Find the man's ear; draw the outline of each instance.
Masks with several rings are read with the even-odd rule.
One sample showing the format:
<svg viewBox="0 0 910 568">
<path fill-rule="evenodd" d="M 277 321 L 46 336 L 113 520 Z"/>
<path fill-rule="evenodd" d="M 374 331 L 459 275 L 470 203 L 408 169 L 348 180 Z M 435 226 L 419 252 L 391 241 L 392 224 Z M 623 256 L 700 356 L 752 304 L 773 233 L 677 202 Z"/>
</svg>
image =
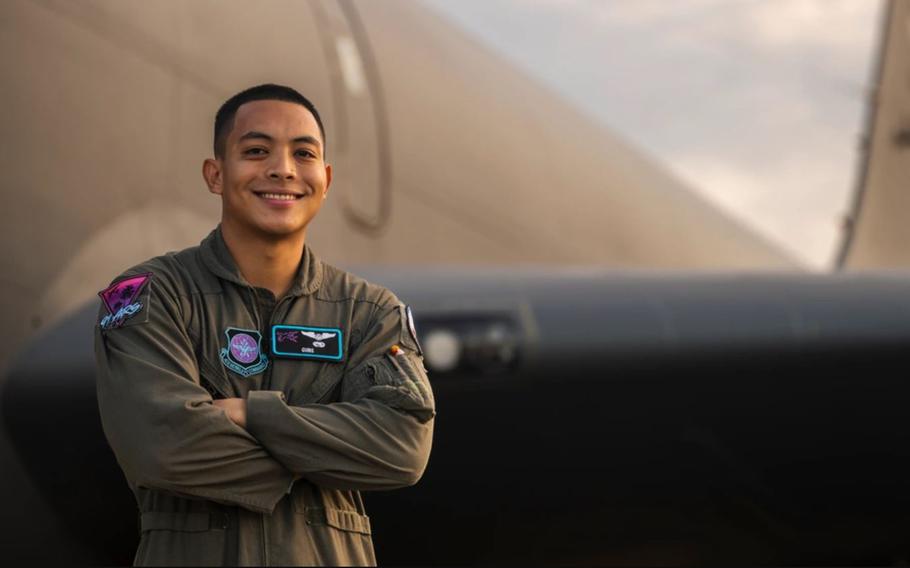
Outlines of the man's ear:
<svg viewBox="0 0 910 568">
<path fill-rule="evenodd" d="M 331 164 L 326 164 L 325 168 L 326 174 L 326 184 L 323 196 L 324 200 L 327 197 L 332 180 L 333 173 Z"/>
<path fill-rule="evenodd" d="M 211 158 L 207 158 L 203 163 L 202 172 L 203 177 L 211 193 L 219 195 L 223 194 L 223 186 L 222 165 L 220 160 Z"/>
</svg>

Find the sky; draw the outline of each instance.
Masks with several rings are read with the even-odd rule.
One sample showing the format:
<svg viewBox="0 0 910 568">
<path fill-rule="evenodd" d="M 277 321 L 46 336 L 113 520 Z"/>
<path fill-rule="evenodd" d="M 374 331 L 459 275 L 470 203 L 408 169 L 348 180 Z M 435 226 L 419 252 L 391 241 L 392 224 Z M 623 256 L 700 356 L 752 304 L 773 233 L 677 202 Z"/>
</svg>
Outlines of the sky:
<svg viewBox="0 0 910 568">
<path fill-rule="evenodd" d="M 577 105 L 583 111 L 652 157 L 729 215 L 760 232 L 810 268 L 830 268 L 840 243 L 842 219 L 849 209 L 855 185 L 868 98 L 879 47 L 882 0 L 422 0 L 459 27 Z"/>
</svg>

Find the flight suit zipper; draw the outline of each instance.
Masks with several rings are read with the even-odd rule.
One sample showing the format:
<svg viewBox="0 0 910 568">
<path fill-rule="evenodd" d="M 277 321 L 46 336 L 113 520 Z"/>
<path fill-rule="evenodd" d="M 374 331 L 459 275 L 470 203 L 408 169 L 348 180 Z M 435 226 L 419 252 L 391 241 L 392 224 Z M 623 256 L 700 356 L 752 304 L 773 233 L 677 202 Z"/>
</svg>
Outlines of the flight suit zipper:
<svg viewBox="0 0 910 568">
<path fill-rule="evenodd" d="M 291 300 L 291 296 L 285 296 L 271 305 L 271 309 L 266 312 L 267 318 L 264 318 L 267 325 L 262 331 L 265 342 L 270 358 L 273 352 L 272 337 L 271 331 L 276 322 L 276 315 L 281 314 L 279 319 L 283 319 L 284 313 L 280 313 L 283 305 Z M 263 390 L 271 390 L 271 378 L 274 364 L 270 364 L 266 370 L 263 379 Z"/>
<path fill-rule="evenodd" d="M 264 307 L 264 302 L 260 295 L 260 292 L 255 287 L 249 286 L 244 289 L 248 295 L 250 301 L 249 305 L 256 323 L 256 327 L 262 335 L 263 341 L 262 347 L 263 351 L 270 354 L 270 339 L 267 334 L 268 330 L 263 325 L 264 318 L 263 317 Z M 270 566 L 269 543 L 265 514 L 259 514 L 260 534 L 260 544 L 261 548 L 260 557 L 260 565 L 265 566 Z M 264 372 L 263 381 L 263 387 L 265 390 L 270 374 L 272 365 L 270 363 Z"/>
<path fill-rule="evenodd" d="M 261 335 L 262 341 L 261 348 L 263 353 L 270 359 L 272 351 L 271 346 L 271 319 L 277 304 L 269 298 L 274 298 L 270 291 L 250 286 L 248 292 L 250 297 L 252 313 L 255 317 L 256 327 Z M 269 390 L 273 363 L 271 362 L 263 372 L 261 390 Z"/>
<path fill-rule="evenodd" d="M 262 297 L 255 288 L 252 292 L 255 300 L 254 305 L 256 313 L 257 323 L 263 338 L 264 349 L 270 357 L 272 353 L 272 344 L 271 329 L 274 324 L 274 317 L 279 311 L 279 307 L 290 299 L 290 296 L 286 296 L 276 302 L 272 302 L 269 296 Z M 262 552 L 262 566 L 270 566 L 269 543 L 266 514 L 260 514 L 260 521 Z M 274 364 L 270 364 L 265 370 L 263 378 L 262 389 L 268 391 L 271 387 L 271 376 Z"/>
<path fill-rule="evenodd" d="M 272 359 L 272 354 L 271 321 L 275 308 L 276 304 L 267 297 L 260 299 L 259 307 L 261 316 L 260 329 L 263 339 L 263 347 L 269 358 Z M 262 386 L 262 390 L 271 390 L 271 378 L 274 365 L 274 361 L 271 361 L 264 372 Z"/>
<path fill-rule="evenodd" d="M 270 566 L 269 542 L 266 524 L 265 514 L 260 514 L 260 520 L 262 543 L 262 566 Z"/>
</svg>

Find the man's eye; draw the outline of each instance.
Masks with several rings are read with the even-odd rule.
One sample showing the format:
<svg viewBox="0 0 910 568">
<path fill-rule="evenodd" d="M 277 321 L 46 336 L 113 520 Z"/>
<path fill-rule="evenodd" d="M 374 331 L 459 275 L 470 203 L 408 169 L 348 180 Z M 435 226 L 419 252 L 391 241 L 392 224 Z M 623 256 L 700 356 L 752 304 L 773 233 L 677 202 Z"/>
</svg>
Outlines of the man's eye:
<svg viewBox="0 0 910 568">
<path fill-rule="evenodd" d="M 298 150 L 297 153 L 298 156 L 306 158 L 316 158 L 315 154 L 311 151 L 307 150 Z"/>
<path fill-rule="evenodd" d="M 250 155 L 254 156 L 259 155 L 263 155 L 266 153 L 265 149 L 256 147 L 253 148 L 250 148 L 243 151 L 244 156 L 245 155 Z"/>
</svg>

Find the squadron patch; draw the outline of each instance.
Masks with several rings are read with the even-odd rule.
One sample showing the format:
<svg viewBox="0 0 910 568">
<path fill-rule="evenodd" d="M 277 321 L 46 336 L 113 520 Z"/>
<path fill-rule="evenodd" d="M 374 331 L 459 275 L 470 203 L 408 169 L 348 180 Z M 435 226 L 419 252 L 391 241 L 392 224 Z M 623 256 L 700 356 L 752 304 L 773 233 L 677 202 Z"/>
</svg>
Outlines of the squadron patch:
<svg viewBox="0 0 910 568">
<path fill-rule="evenodd" d="M 268 360 L 261 350 L 261 334 L 257 331 L 228 327 L 225 331 L 227 339 L 227 347 L 222 348 L 220 355 L 224 366 L 230 370 L 244 377 L 249 377 L 263 372 L 268 367 Z"/>
<path fill-rule="evenodd" d="M 336 362 L 343 360 L 343 337 L 342 330 L 338 328 L 331 328 L 287 325 L 274 325 L 272 329 L 272 352 L 273 356 L 324 360 Z"/>
<path fill-rule="evenodd" d="M 152 277 L 152 272 L 126 277 L 114 282 L 107 288 L 98 293 L 108 312 L 99 322 L 99 326 L 104 330 L 120 327 L 129 319 L 133 317 L 143 309 L 143 303 L 139 300 L 141 295 Z"/>
<path fill-rule="evenodd" d="M 419 355 L 423 355 L 422 348 L 418 339 L 416 328 L 412 311 L 410 306 L 405 306 L 405 310 L 406 314 L 408 330 L 416 346 Z"/>
</svg>

